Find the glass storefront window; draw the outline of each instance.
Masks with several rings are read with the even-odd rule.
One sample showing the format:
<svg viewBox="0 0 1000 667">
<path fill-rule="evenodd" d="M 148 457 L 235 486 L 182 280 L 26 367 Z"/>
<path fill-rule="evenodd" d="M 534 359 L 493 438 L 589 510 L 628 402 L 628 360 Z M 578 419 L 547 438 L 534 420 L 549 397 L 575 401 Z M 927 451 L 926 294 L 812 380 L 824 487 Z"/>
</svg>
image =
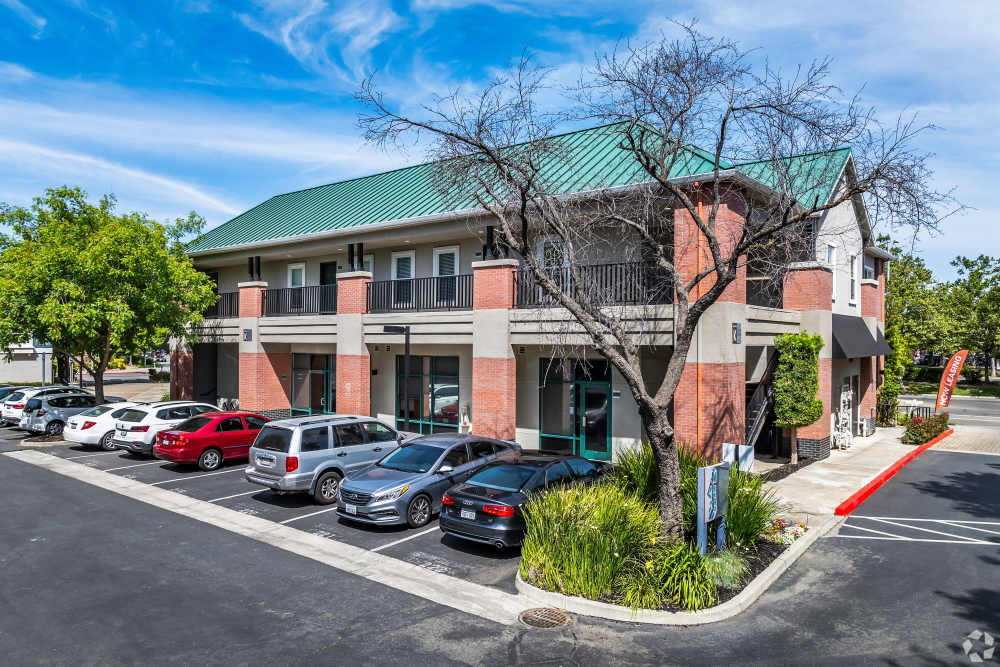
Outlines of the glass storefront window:
<svg viewBox="0 0 1000 667">
<path fill-rule="evenodd" d="M 396 428 L 405 428 L 405 418 L 409 412 L 410 430 L 422 433 L 455 432 L 460 419 L 459 396 L 459 358 L 416 355 L 411 355 L 409 378 L 404 378 L 404 356 L 396 355 L 397 392 L 396 403 Z M 408 393 L 403 393 L 408 384 Z"/>
<path fill-rule="evenodd" d="M 293 353 L 292 358 L 292 414 L 318 414 L 335 412 L 336 362 L 335 355 Z"/>
</svg>

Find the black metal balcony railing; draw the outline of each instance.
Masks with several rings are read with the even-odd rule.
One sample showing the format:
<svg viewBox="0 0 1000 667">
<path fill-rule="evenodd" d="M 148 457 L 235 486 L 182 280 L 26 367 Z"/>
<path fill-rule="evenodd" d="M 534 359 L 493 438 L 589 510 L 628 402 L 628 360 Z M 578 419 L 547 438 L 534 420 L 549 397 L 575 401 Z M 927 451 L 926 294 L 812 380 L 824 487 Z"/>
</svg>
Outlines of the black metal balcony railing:
<svg viewBox="0 0 1000 667">
<path fill-rule="evenodd" d="M 239 296 L 238 292 L 229 292 L 225 293 L 220 293 L 218 302 L 205 310 L 204 317 L 208 319 L 215 318 L 229 318 L 238 316 Z"/>
<path fill-rule="evenodd" d="M 337 284 L 302 287 L 270 289 L 264 291 L 263 316 L 269 316 L 319 314 L 337 314 Z"/>
<path fill-rule="evenodd" d="M 401 280 L 375 281 L 368 284 L 367 299 L 368 312 L 376 313 L 408 311 L 459 310 L 472 309 L 473 277 L 470 273 L 461 275 L 420 278 Z"/>
<path fill-rule="evenodd" d="M 673 299 L 672 283 L 655 264 L 638 262 L 587 265 L 578 267 L 580 275 L 579 291 L 597 303 L 608 305 L 670 304 Z M 531 270 L 522 266 L 515 275 L 514 300 L 516 308 L 525 308 L 557 305 L 557 301 L 536 279 Z M 548 274 L 565 293 L 574 295 L 575 279 L 569 267 L 551 269 Z"/>
</svg>

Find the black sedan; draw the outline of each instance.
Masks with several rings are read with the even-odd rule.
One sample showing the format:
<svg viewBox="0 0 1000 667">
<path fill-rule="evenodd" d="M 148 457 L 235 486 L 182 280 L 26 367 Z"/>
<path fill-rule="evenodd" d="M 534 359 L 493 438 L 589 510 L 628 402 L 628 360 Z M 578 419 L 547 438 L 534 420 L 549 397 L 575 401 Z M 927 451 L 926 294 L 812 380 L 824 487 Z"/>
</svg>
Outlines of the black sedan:
<svg viewBox="0 0 1000 667">
<path fill-rule="evenodd" d="M 445 534 L 502 548 L 520 545 L 523 538 L 524 524 L 520 509 L 531 493 L 537 493 L 561 484 L 588 483 L 597 480 L 602 473 L 602 465 L 578 457 L 535 454 L 521 454 L 489 465 L 473 475 L 465 482 L 454 486 L 443 495 L 439 526 Z"/>
</svg>

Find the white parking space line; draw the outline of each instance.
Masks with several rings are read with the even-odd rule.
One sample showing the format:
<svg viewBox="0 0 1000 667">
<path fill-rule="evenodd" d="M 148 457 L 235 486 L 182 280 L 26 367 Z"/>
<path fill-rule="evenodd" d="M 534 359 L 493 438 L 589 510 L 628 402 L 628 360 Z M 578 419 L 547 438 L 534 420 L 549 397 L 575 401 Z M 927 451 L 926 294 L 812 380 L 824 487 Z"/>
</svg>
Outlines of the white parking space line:
<svg viewBox="0 0 1000 667">
<path fill-rule="evenodd" d="M 958 533 L 946 532 L 920 526 L 914 524 L 934 525 L 940 528 L 949 528 L 953 530 L 970 530 L 1000 536 L 1000 531 L 976 527 L 980 525 L 1000 526 L 999 522 L 895 517 L 851 516 L 841 529 L 851 529 L 873 534 L 871 535 L 839 534 L 835 536 L 850 539 L 862 539 L 955 544 L 984 545 L 997 546 L 1000 542 L 981 537 L 977 538 Z M 939 535 L 948 539 L 912 537 L 861 526 L 856 524 L 856 520 L 865 520 L 873 522 L 884 528 L 886 524 L 912 531 L 917 531 Z"/>
<path fill-rule="evenodd" d="M 149 484 L 152 486 L 158 486 L 164 484 L 175 482 L 180 482 L 205 477 L 242 471 L 244 468 L 236 468 L 228 470 L 185 476 L 161 481 Z"/>
<path fill-rule="evenodd" d="M 968 538 L 963 536 L 911 525 L 885 519 L 873 519 L 876 521 L 904 528 L 945 536 L 945 537 L 958 538 L 970 541 L 979 541 L 972 538 Z"/>
<path fill-rule="evenodd" d="M 158 460 L 152 462 L 112 468 L 108 469 L 104 469 L 103 472 L 110 472 L 120 470 L 146 466 L 153 465 L 160 465 L 164 464 L 164 461 Z"/>
<path fill-rule="evenodd" d="M 371 549 L 372 552 L 378 552 L 408 541 L 429 533 L 439 530 L 439 526 L 433 526 L 433 527 L 417 533 Z"/>
<path fill-rule="evenodd" d="M 265 489 L 257 489 L 247 492 L 230 495 L 208 500 L 207 502 L 212 502 L 212 503 L 234 498 L 258 493 Z"/>
<path fill-rule="evenodd" d="M 67 460 L 71 460 L 101 456 L 111 455 L 116 454 L 120 454 L 120 451 L 110 451 L 108 452 L 103 452 L 85 455 L 74 456 L 70 457 L 63 457 Z"/>
<path fill-rule="evenodd" d="M 843 527 L 877 534 L 881 535 L 886 536 L 892 539 L 905 540 L 905 537 L 882 531 L 875 530 L 849 524 L 845 523 Z"/>
<path fill-rule="evenodd" d="M 889 541 L 901 541 L 931 543 L 940 543 L 970 545 L 984 545 L 997 546 L 996 542 L 982 541 L 956 540 L 919 538 L 897 537 L 882 537 L 862 535 L 839 535 L 831 536 L 847 539 L 880 540 Z"/>
<path fill-rule="evenodd" d="M 1000 531 L 990 530 L 982 528 L 977 527 L 972 525 L 965 525 L 960 523 L 949 521 L 942 521 L 945 525 L 949 525 L 954 527 L 997 535 L 1000 535 Z"/>
<path fill-rule="evenodd" d="M 337 508 L 335 505 L 334 507 L 325 509 L 281 521 L 278 523 L 285 524 L 302 519 L 325 513 L 336 510 Z"/>
<path fill-rule="evenodd" d="M 904 517 L 878 516 L 856 515 L 851 514 L 850 518 L 855 519 L 871 519 L 876 520 L 881 519 L 885 520 L 906 521 L 920 522 L 943 523 L 969 524 L 980 525 L 991 525 L 1000 526 L 1000 521 L 975 521 L 969 520 L 947 519 L 914 518 Z"/>
</svg>

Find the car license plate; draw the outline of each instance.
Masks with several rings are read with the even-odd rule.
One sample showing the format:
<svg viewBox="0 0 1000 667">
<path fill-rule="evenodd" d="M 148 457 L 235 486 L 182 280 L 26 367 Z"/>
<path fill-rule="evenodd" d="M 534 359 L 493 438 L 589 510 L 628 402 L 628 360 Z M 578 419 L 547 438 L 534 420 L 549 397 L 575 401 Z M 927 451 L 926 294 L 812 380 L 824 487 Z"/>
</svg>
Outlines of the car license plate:
<svg viewBox="0 0 1000 667">
<path fill-rule="evenodd" d="M 257 456 L 256 458 L 256 462 L 259 466 L 270 468 L 274 466 L 275 460 L 273 457 Z"/>
<path fill-rule="evenodd" d="M 357 506 L 355 505 L 349 504 L 345 504 L 345 511 L 349 514 L 356 515 L 357 513 Z"/>
<path fill-rule="evenodd" d="M 77 427 L 78 426 L 74 423 L 69 423 L 70 429 L 76 429 Z"/>
<path fill-rule="evenodd" d="M 464 510 L 460 510 L 460 517 L 463 519 L 467 519 L 474 520 L 476 517 L 476 512 L 472 510 L 466 510 L 462 509 Z"/>
<path fill-rule="evenodd" d="M 127 431 L 123 430 L 119 430 L 118 433 L 119 437 L 123 438 L 126 437 Z"/>
</svg>

